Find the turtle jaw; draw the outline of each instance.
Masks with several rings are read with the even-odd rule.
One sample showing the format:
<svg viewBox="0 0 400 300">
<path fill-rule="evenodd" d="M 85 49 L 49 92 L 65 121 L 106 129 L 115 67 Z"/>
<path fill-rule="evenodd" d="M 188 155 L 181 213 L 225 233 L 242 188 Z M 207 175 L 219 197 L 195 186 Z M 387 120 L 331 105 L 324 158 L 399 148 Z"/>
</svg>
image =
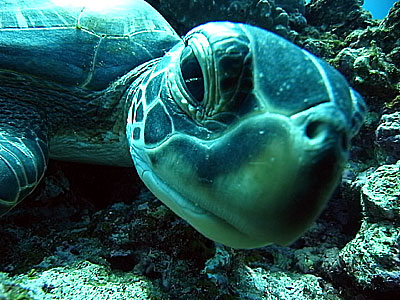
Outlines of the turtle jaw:
<svg viewBox="0 0 400 300">
<path fill-rule="evenodd" d="M 206 237 L 217 242 L 219 242 L 225 245 L 237 248 L 252 248 L 265 245 L 265 242 L 255 240 L 250 236 L 244 232 L 240 232 L 237 228 L 230 224 L 224 219 L 200 207 L 182 196 L 183 195 L 169 186 L 162 180 L 151 170 L 148 169 L 143 171 L 141 178 L 146 185 L 153 193 L 160 200 L 166 205 L 176 214 L 185 220 Z"/>
<path fill-rule="evenodd" d="M 138 163 L 135 165 L 142 180 L 152 193 L 177 215 L 185 220 L 204 236 L 212 240 L 234 248 L 254 248 L 267 245 L 273 242 L 267 242 L 262 238 L 258 239 L 247 233 L 241 231 L 225 219 L 214 214 L 210 211 L 202 208 L 196 203 L 186 198 L 179 192 L 170 186 L 153 171 L 146 166 L 143 170 Z"/>
<path fill-rule="evenodd" d="M 346 157 L 338 144 L 339 137 L 332 133 L 324 137 L 318 136 L 311 138 L 306 135 L 304 122 L 309 122 L 307 118 L 295 116 L 291 119 L 281 115 L 264 113 L 246 118 L 218 139 L 207 141 L 197 139 L 191 136 L 176 134 L 172 136 L 157 149 L 148 149 L 142 159 L 136 159 L 135 163 L 142 180 L 155 195 L 178 215 L 187 221 L 201 233 L 212 240 L 237 248 L 256 248 L 273 243 L 285 245 L 291 243 L 301 235 L 317 217 L 329 198 L 338 181 Z M 250 142 L 253 147 L 242 147 Z"/>
</svg>

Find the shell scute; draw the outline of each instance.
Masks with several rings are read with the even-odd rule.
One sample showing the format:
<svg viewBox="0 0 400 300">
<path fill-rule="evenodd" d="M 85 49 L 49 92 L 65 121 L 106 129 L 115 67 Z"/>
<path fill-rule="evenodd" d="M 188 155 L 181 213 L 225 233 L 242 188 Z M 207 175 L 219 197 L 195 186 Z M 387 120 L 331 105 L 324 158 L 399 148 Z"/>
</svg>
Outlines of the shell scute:
<svg viewBox="0 0 400 300">
<path fill-rule="evenodd" d="M 21 0 L 8 3 L 0 13 L 0 69 L 18 72 L 63 84 L 69 86 L 81 86 L 91 90 L 100 90 L 106 88 L 110 83 L 139 65 L 157 57 L 162 56 L 179 41 L 179 37 L 161 15 L 143 0 L 116 0 L 101 7 L 102 4 L 89 1 L 84 5 L 82 1 L 48 0 L 35 1 L 31 0 Z"/>
</svg>

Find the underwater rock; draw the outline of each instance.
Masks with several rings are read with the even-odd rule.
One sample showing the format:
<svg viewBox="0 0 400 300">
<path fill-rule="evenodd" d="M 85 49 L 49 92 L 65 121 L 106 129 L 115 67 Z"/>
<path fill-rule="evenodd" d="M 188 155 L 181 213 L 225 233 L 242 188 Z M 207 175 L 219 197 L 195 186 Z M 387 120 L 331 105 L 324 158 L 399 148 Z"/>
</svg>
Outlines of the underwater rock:
<svg viewBox="0 0 400 300">
<path fill-rule="evenodd" d="M 372 41 L 369 47 L 364 47 L 356 49 L 352 47 L 347 47 L 341 50 L 336 57 L 331 62 L 348 80 L 353 87 L 364 95 L 367 95 L 366 101 L 370 109 L 374 111 L 379 111 L 384 103 L 393 101 L 400 92 L 400 88 L 397 81 L 400 77 L 400 69 L 390 61 L 383 51 Z"/>
<path fill-rule="evenodd" d="M 212 258 L 208 259 L 205 263 L 205 267 L 203 271 L 207 276 L 211 280 L 217 285 L 226 293 L 228 292 L 228 284 L 229 280 L 227 274 L 233 270 L 232 261 L 232 255 L 233 249 L 232 249 L 221 244 L 217 244 L 216 247 L 215 254 Z"/>
<path fill-rule="evenodd" d="M 346 39 L 347 44 L 353 48 L 369 47 L 371 41 L 374 41 L 378 47 L 382 49 L 385 54 L 389 54 L 396 48 L 400 47 L 400 42 L 399 38 L 400 34 L 400 2 L 396 2 L 391 9 L 389 13 L 384 19 L 379 22 L 373 21 L 375 26 L 371 26 L 363 30 L 357 30 L 350 32 Z M 400 66 L 397 62 L 397 66 L 400 67 Z"/>
<path fill-rule="evenodd" d="M 400 108 L 400 86 L 398 83 L 400 80 L 400 42 L 399 38 L 400 34 L 400 2 L 397 2 L 390 11 L 387 17 L 380 22 L 376 20 L 369 20 L 365 22 L 371 25 L 364 29 L 359 29 L 351 31 L 344 37 L 345 46 L 331 62 L 338 70 L 342 72 L 356 90 L 360 91 L 369 106 L 370 110 L 379 112 L 383 105 L 392 110 Z"/>
<path fill-rule="evenodd" d="M 399 247 L 400 237 L 400 228 L 390 223 L 385 222 L 373 223 L 371 224 L 364 220 L 356 237 L 341 250 L 339 256 L 343 271 L 353 280 L 356 285 L 365 290 L 373 291 L 379 293 L 376 295 L 393 292 L 394 293 L 398 292 L 400 288 L 400 251 Z M 383 299 L 396 299 L 392 297 Z"/>
<path fill-rule="evenodd" d="M 342 34 L 346 32 L 350 32 L 356 29 L 365 28 L 370 24 L 371 14 L 362 8 L 363 0 L 311 0 L 306 6 L 305 13 L 308 23 L 314 26 L 321 26 L 322 30 L 328 30 L 336 34 Z"/>
<path fill-rule="evenodd" d="M 342 269 L 360 288 L 382 293 L 396 292 L 400 291 L 400 207 L 399 203 L 400 199 L 400 160 L 397 164 L 381 166 L 368 176 L 367 180 L 361 191 L 361 201 L 364 217 L 359 231 L 355 237 L 340 251 L 339 256 Z"/>
<path fill-rule="evenodd" d="M 361 203 L 363 207 L 363 211 L 365 216 L 369 222 L 376 222 L 385 221 L 394 224 L 400 225 L 400 160 L 396 163 L 398 164 L 386 165 L 381 166 L 370 175 L 369 175 L 366 183 L 362 188 L 361 199 Z"/>
<path fill-rule="evenodd" d="M 290 28 L 298 32 L 302 31 L 306 26 L 307 25 L 307 21 L 303 14 L 302 14 L 299 12 L 294 12 L 289 14 L 289 24 Z"/>
<path fill-rule="evenodd" d="M 67 191 L 68 191 L 70 187 L 70 183 L 68 179 L 65 175 L 61 170 L 57 170 L 55 173 L 45 177 L 44 182 L 41 186 L 42 189 L 39 194 L 36 200 L 37 201 L 47 201 L 48 199 L 52 199 L 62 195 L 63 194 Z"/>
<path fill-rule="evenodd" d="M 261 268 L 254 268 L 244 267 L 237 270 L 238 283 L 237 288 L 239 292 L 237 297 L 227 299 L 253 300 L 274 299 L 297 300 L 328 300 L 343 300 L 339 292 L 330 284 L 321 278 L 311 274 L 301 274 L 287 271 L 283 272 Z"/>
<path fill-rule="evenodd" d="M 180 35 L 183 35 L 191 29 L 201 24 L 211 21 L 229 21 L 246 23 L 267 29 L 287 38 L 292 34 L 289 27 L 289 14 L 281 7 L 274 3 L 280 2 L 287 8 L 293 9 L 294 14 L 297 10 L 302 12 L 302 1 L 296 0 L 280 0 L 282 1 L 266 0 L 259 1 L 253 0 L 242 0 L 228 1 L 224 0 L 186 1 L 169 1 L 149 0 L 148 2 L 160 12 Z"/>
<path fill-rule="evenodd" d="M 334 60 L 337 54 L 342 50 L 344 46 L 343 42 L 339 40 L 337 36 L 319 36 L 319 33 L 314 35 L 302 37 L 301 39 L 297 41 L 297 44 L 306 50 L 312 53 L 318 57 L 326 61 L 331 61 L 331 65 Z M 311 29 L 308 26 L 307 30 Z"/>
<path fill-rule="evenodd" d="M 387 163 L 394 163 L 400 159 L 400 112 L 395 112 L 395 113 L 383 115 L 380 121 L 380 123 L 376 131 L 376 142 L 382 152 L 380 156 L 381 156 L 383 161 Z"/>
<path fill-rule="evenodd" d="M 295 42 L 300 46 L 327 61 L 341 72 L 355 89 L 360 92 L 366 101 L 370 111 L 379 112 L 384 104 L 391 105 L 400 93 L 398 82 L 400 75 L 400 68 L 397 63 L 400 59 L 400 54 L 393 39 L 388 42 L 393 46 L 384 48 L 385 32 L 390 32 L 390 36 L 399 36 L 396 31 L 396 23 L 393 19 L 393 8 L 390 15 L 385 22 L 392 25 L 383 26 L 379 21 L 371 19 L 370 14 L 361 7 L 363 1 L 355 0 L 348 1 L 344 0 L 337 1 L 329 0 L 312 0 L 306 7 L 307 26 L 300 30 L 300 36 Z"/>
<path fill-rule="evenodd" d="M 388 15 L 385 17 L 380 25 L 381 28 L 385 30 L 388 34 L 384 40 L 384 42 L 388 43 L 388 48 L 392 43 L 392 47 L 396 47 L 400 46 L 399 33 L 400 35 L 400 1 L 397 1 L 394 5 L 390 10 Z M 389 38 L 390 42 L 388 40 Z"/>
<path fill-rule="evenodd" d="M 292 13 L 296 12 L 296 11 L 302 14 L 306 13 L 305 12 L 305 1 L 303 0 L 275 0 L 275 3 L 276 5 L 281 7 L 287 11 L 287 12 Z"/>
<path fill-rule="evenodd" d="M 153 288 L 152 284 L 139 276 L 136 276 L 129 273 L 121 273 L 117 276 L 111 272 L 110 268 L 94 264 L 87 261 L 83 261 L 67 267 L 58 267 L 42 272 L 37 272 L 34 270 L 28 274 L 21 275 L 17 285 L 4 274 L 0 272 L 0 299 L 40 300 L 45 299 L 69 299 L 74 300 L 83 299 L 88 300 L 111 299 L 162 299 L 162 296 Z"/>
</svg>

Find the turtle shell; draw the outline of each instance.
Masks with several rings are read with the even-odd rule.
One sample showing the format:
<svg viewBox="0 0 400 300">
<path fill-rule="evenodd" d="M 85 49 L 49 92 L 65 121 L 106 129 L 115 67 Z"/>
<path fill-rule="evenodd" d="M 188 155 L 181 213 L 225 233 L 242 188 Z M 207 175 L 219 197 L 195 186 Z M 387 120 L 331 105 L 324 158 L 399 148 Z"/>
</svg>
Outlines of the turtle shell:
<svg viewBox="0 0 400 300">
<path fill-rule="evenodd" d="M 0 12 L 0 69 L 14 71 L 54 81 L 69 86 L 80 86 L 92 90 L 101 90 L 108 86 L 110 82 L 123 75 L 137 66 L 154 58 L 163 56 L 169 49 L 179 41 L 179 37 L 163 17 L 146 2 L 139 0 L 87 1 L 77 0 L 20 0 L 3 2 Z"/>
</svg>

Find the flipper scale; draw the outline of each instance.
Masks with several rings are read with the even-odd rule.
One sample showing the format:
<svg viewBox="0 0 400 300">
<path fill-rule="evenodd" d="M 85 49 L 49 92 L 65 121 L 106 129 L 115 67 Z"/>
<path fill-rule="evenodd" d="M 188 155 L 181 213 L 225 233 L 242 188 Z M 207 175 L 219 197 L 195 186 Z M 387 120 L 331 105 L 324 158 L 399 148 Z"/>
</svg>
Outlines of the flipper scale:
<svg viewBox="0 0 400 300">
<path fill-rule="evenodd" d="M 21 128 L 17 128 L 8 126 L 4 126 L 0 127 L 0 215 L 4 214 L 16 205 L 33 191 L 42 178 L 47 166 L 48 156 L 48 149 L 47 142 L 42 133 L 38 134 L 28 126 L 21 126 Z"/>
</svg>

